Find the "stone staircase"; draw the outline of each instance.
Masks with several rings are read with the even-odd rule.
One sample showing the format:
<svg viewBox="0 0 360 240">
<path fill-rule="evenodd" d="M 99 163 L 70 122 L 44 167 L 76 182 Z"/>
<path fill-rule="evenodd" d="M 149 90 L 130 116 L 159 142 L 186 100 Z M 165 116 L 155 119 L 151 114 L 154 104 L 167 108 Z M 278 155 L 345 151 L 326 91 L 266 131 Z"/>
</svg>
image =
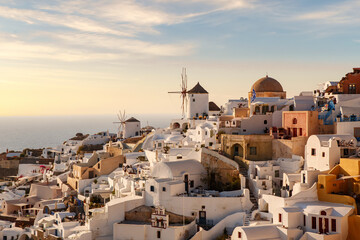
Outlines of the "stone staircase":
<svg viewBox="0 0 360 240">
<path fill-rule="evenodd" d="M 244 226 L 249 226 L 250 224 L 251 217 L 253 212 L 254 211 L 258 209 L 258 204 L 257 200 L 252 192 L 249 187 L 248 172 L 246 168 L 240 166 L 239 173 L 246 177 L 246 188 L 248 188 L 250 192 L 250 200 L 253 204 L 253 206 L 250 211 L 246 214 Z"/>
</svg>

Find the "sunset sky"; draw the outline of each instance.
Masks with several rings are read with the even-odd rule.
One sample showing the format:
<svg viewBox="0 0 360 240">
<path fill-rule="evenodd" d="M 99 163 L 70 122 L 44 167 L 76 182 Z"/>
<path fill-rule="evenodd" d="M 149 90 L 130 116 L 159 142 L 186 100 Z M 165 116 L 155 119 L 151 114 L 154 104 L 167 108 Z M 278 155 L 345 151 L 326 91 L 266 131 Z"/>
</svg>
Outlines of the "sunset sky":
<svg viewBox="0 0 360 240">
<path fill-rule="evenodd" d="M 210 99 L 220 106 L 228 100 L 246 96 L 253 82 L 267 74 L 280 82 L 290 97 L 304 90 L 313 90 L 319 82 L 339 80 L 354 67 L 360 67 L 360 1 L 307 0 L 303 1 L 241 0 L 153 0 L 142 1 L 128 0 L 86 0 L 53 1 L 43 0 L 0 0 L 0 116 L 33 115 L 114 114 L 121 108 L 131 114 L 168 113 L 181 113 L 179 96 L 166 93 L 180 89 L 182 67 L 187 67 L 188 85 L 192 88 L 198 81 L 210 94 Z"/>
</svg>

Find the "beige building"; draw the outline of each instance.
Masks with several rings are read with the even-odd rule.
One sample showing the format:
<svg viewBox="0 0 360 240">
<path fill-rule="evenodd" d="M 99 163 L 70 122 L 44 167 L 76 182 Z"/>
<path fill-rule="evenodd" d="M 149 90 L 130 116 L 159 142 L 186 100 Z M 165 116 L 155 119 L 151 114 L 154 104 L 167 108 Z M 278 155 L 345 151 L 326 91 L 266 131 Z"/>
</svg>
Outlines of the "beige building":
<svg viewBox="0 0 360 240">
<path fill-rule="evenodd" d="M 269 135 L 236 135 L 223 134 L 221 137 L 221 151 L 227 156 L 233 159 L 237 158 L 242 160 L 261 161 L 276 159 L 281 157 L 286 158 L 291 158 L 293 154 L 298 155 L 304 157 L 305 153 L 304 147 L 308 138 L 306 137 L 299 137 L 288 139 L 273 139 L 273 137 Z"/>
<path fill-rule="evenodd" d="M 123 155 L 119 155 L 114 157 L 110 157 L 109 153 L 100 155 L 98 153 L 94 153 L 87 163 L 83 163 L 75 164 L 72 171 L 68 177 L 67 182 L 74 190 L 79 190 L 79 181 L 82 180 L 96 178 L 100 176 L 109 174 L 117 168 L 121 167 L 125 161 L 125 157 Z"/>
<path fill-rule="evenodd" d="M 221 134 L 221 148 L 222 152 L 226 155 L 231 158 L 239 157 L 240 159 L 253 160 L 263 161 L 264 160 L 272 160 L 272 138 L 268 135 L 237 135 Z"/>
</svg>

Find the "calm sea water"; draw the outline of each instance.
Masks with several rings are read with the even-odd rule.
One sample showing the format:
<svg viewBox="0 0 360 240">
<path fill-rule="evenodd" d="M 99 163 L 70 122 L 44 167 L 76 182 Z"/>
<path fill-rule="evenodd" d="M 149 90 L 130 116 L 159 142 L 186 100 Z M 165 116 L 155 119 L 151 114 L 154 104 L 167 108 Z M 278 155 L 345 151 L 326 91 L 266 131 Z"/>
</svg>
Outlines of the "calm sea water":
<svg viewBox="0 0 360 240">
<path fill-rule="evenodd" d="M 96 115 L 94 116 L 52 116 L 30 117 L 0 117 L 0 153 L 6 151 L 6 149 L 13 150 L 22 150 L 25 148 L 33 148 L 54 147 L 59 145 L 66 140 L 74 136 L 78 132 L 91 134 L 108 130 L 113 133 L 117 133 L 117 125 L 112 122 L 118 121 L 116 115 Z M 140 120 L 142 126 L 150 125 L 157 128 L 159 127 L 163 128 L 169 126 L 171 119 L 180 117 L 176 115 L 132 115 Z"/>
</svg>

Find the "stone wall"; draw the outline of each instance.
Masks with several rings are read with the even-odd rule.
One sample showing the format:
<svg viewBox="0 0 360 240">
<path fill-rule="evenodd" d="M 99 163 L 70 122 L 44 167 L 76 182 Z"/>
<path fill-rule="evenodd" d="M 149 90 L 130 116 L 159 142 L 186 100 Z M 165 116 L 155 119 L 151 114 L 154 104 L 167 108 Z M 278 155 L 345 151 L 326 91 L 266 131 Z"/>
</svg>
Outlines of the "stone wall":
<svg viewBox="0 0 360 240">
<path fill-rule="evenodd" d="M 296 138 L 288 139 L 273 139 L 272 142 L 272 159 L 285 158 L 292 158 L 292 155 L 298 155 L 304 157 L 305 153 L 305 147 L 308 137 L 294 137 Z"/>
<path fill-rule="evenodd" d="M 209 150 L 203 147 L 201 158 L 201 162 L 207 171 L 211 173 L 215 173 L 214 176 L 216 182 L 220 182 L 224 186 L 229 186 L 236 182 L 240 183 L 239 174 L 239 168 L 238 164 L 234 161 L 214 151 Z M 238 189 L 240 189 L 240 185 Z"/>
<path fill-rule="evenodd" d="M 19 164 L 19 160 L 15 160 L 15 159 L 13 160 L 1 160 L 0 163 L 0 178 L 6 177 L 9 176 L 16 176 L 18 173 Z"/>
</svg>

